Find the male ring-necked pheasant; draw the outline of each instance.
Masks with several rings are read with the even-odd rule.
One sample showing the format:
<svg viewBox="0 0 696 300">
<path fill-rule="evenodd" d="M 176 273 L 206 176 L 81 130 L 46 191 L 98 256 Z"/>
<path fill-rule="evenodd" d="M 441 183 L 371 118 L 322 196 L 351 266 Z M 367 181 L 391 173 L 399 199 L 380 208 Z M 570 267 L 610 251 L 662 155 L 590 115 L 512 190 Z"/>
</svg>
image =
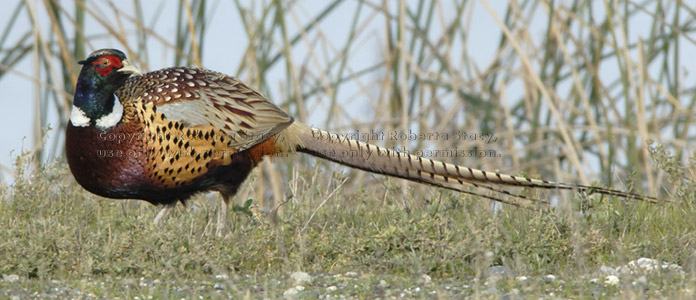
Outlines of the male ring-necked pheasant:
<svg viewBox="0 0 696 300">
<path fill-rule="evenodd" d="M 104 197 L 141 199 L 156 204 L 174 204 L 178 201 L 184 202 L 195 193 L 213 190 L 221 193 L 225 204 L 218 212 L 218 233 L 225 227 L 228 202 L 251 171 L 265 156 L 299 151 L 359 169 L 433 185 L 471 194 L 470 186 L 488 189 L 521 198 L 525 197 L 496 189 L 491 184 L 553 189 L 570 189 L 651 201 L 655 198 L 604 188 L 552 182 L 484 171 L 401 153 L 377 146 L 344 138 L 297 122 L 260 93 L 235 78 L 213 71 L 195 68 L 169 68 L 142 74 L 128 62 L 124 53 L 113 48 L 94 51 L 84 62 L 77 82 L 72 111 L 66 134 L 66 150 L 69 166 L 78 183 L 91 192 Z M 482 196 L 490 199 L 515 204 L 508 201 L 488 196 Z"/>
</svg>

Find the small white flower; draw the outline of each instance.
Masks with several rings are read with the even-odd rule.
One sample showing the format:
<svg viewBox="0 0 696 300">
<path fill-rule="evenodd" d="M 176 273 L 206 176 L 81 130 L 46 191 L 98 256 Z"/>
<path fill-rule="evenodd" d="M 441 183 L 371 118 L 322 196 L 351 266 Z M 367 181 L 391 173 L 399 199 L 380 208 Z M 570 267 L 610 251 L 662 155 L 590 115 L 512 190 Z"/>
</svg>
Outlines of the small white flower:
<svg viewBox="0 0 696 300">
<path fill-rule="evenodd" d="M 614 286 L 619 284 L 620 281 L 618 277 L 614 275 L 610 275 L 606 276 L 604 281 L 605 285 L 610 285 Z"/>
</svg>

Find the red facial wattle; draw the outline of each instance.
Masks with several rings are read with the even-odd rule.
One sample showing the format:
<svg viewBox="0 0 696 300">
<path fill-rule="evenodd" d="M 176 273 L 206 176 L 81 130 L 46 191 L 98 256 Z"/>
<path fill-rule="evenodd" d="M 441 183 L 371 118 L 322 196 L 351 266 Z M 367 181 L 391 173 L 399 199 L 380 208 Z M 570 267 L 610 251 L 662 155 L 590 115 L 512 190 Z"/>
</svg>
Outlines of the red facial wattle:
<svg viewBox="0 0 696 300">
<path fill-rule="evenodd" d="M 93 64 L 95 68 L 101 75 L 106 76 L 114 69 L 118 69 L 122 67 L 121 60 L 115 56 L 111 55 L 104 55 L 95 60 Z"/>
</svg>

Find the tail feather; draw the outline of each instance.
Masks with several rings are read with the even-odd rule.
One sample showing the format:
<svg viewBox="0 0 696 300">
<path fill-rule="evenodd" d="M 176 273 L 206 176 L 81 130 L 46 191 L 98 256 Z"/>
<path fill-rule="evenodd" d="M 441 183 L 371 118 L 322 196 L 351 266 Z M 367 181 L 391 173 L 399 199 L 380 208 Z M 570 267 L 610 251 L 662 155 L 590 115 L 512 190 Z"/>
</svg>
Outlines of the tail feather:
<svg viewBox="0 0 696 300">
<path fill-rule="evenodd" d="M 489 186 L 491 184 L 507 186 L 562 190 L 572 190 L 590 194 L 595 193 L 656 203 L 660 203 L 657 198 L 601 187 L 562 183 L 485 171 L 468 167 L 460 166 L 413 155 L 402 153 L 378 146 L 354 140 L 295 122 L 288 129 L 286 134 L 295 140 L 296 150 L 345 165 L 367 171 L 438 186 L 468 194 L 473 194 L 466 187 L 468 185 L 489 190 L 526 201 L 536 201 L 534 199 Z M 512 204 L 505 200 L 473 193 L 475 195 L 503 203 Z M 547 205 L 549 201 L 541 201 Z"/>
</svg>

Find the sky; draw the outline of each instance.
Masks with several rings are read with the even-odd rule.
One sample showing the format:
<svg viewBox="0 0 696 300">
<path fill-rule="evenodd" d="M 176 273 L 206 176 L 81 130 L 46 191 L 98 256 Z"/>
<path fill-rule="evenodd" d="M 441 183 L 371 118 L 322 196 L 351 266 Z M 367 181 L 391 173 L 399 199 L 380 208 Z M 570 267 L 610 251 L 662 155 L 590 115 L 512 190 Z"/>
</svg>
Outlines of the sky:
<svg viewBox="0 0 696 300">
<path fill-rule="evenodd" d="M 37 98 L 34 79 L 36 72 L 33 57 L 29 56 L 13 68 L 0 82 L 0 90 L 3 96 L 2 105 L 4 109 L 0 111 L 0 168 L 1 178 L 6 182 L 12 181 L 10 170 L 15 158 L 24 150 L 33 150 L 33 123 Z M 232 1 L 210 1 L 209 22 L 202 62 L 202 66 L 232 75 L 237 69 L 245 47 L 237 47 L 233 42 L 234 38 L 247 43 L 242 23 L 238 19 L 226 17 L 225 12 L 236 10 Z M 172 37 L 176 24 L 170 16 L 176 16 L 177 4 L 173 1 L 142 1 L 143 14 L 152 20 L 153 30 L 167 37 Z M 329 39 L 334 40 L 336 45 L 341 45 L 347 37 L 349 25 L 352 21 L 352 13 L 340 13 L 341 11 L 354 12 L 355 3 L 349 2 L 341 6 L 328 20 L 322 23 L 322 30 Z M 173 61 L 171 51 L 165 51 L 158 42 L 149 42 L 149 68 L 154 69 L 169 67 Z M 383 41 L 366 38 L 361 41 L 369 44 L 357 47 L 352 67 L 359 68 L 361 63 L 366 65 L 372 62 L 370 57 Z M 314 15 L 323 7 L 310 1 L 297 4 L 292 24 L 303 22 L 302 18 Z M 32 26 L 27 10 L 22 10 L 15 26 L 8 39 L 10 41 L 16 40 Z M 50 33 L 50 23 L 41 1 L 32 0 L 28 2 L 36 12 L 37 18 L 41 24 L 41 32 L 45 35 Z M 473 23 L 482 30 L 473 30 L 472 35 L 492 36 L 490 30 L 496 26 L 490 18 L 481 18 Z M 486 45 L 479 44 L 476 48 L 470 50 L 475 57 L 480 57 L 482 61 L 490 60 L 490 54 L 496 45 L 494 41 Z M 88 41 L 93 50 L 108 47 L 122 48 L 116 41 L 109 39 L 96 39 Z M 108 21 L 116 20 L 110 14 L 109 1 L 94 1 L 90 7 L 100 8 Z M 104 33 L 104 29 L 88 16 L 87 21 L 87 35 L 98 35 Z M 47 147 L 60 142 L 56 140 L 56 129 L 48 132 Z M 132 12 L 132 1 L 117 1 L 123 11 Z M 0 10 L 0 20 L 8 20 L 14 9 Z M 58 121 L 55 113 L 47 113 L 49 124 L 54 124 Z M 74 5 L 71 1 L 60 1 L 66 9 L 73 9 Z M 8 7 L 14 8 L 21 0 L 9 0 Z M 45 161 L 52 161 L 55 157 L 45 157 Z M 55 107 L 42 108 L 52 112 Z M 283 72 L 278 72 L 278 77 L 285 76 Z M 223 34 L 226 38 L 216 38 Z M 273 78 L 268 78 L 268 82 L 273 82 Z"/>
<path fill-rule="evenodd" d="M 34 75 L 36 66 L 32 59 L 25 59 L 0 80 L 1 103 L 3 108 L 0 112 L 0 168 L 1 177 L 6 183 L 11 181 L 9 169 L 20 150 L 32 150 L 32 121 L 35 113 L 36 101 Z M 238 67 L 245 47 L 240 47 L 235 41 L 246 46 L 246 34 L 236 12 L 229 14 L 225 13 L 236 10 L 233 1 L 210 1 L 209 22 L 202 64 L 205 67 L 229 74 L 234 74 Z M 484 67 L 492 60 L 499 41 L 500 30 L 488 11 L 477 0 L 473 5 L 473 10 L 468 39 L 473 42 L 465 45 L 467 53 L 479 66 Z M 173 1 L 142 1 L 143 15 L 150 20 L 154 31 L 165 37 L 172 37 L 176 25 L 171 16 L 176 16 L 177 4 Z M 349 25 L 352 21 L 355 2 L 348 1 L 320 25 L 326 36 L 337 45 L 342 45 L 347 37 Z M 374 52 L 383 47 L 379 39 L 367 36 L 362 39 L 352 55 L 351 63 L 369 65 L 373 60 Z M 156 69 L 171 66 L 174 57 L 156 41 L 149 41 L 149 68 Z M 294 18 L 289 24 L 303 23 L 303 18 L 314 15 L 323 7 L 312 1 L 298 1 L 289 17 Z M 112 22 L 116 20 L 111 13 L 110 3 L 118 3 L 125 12 L 132 12 L 133 1 L 88 1 L 90 7 L 100 10 L 104 14 L 104 18 Z M 30 0 L 26 2 L 34 7 L 41 24 L 41 31 L 44 35 L 50 32 L 48 17 L 43 9 L 43 2 L 39 0 Z M 7 40 L 15 40 L 31 26 L 26 10 L 22 10 L 16 28 Z M 106 39 L 89 40 L 92 50 L 108 47 L 122 48 L 115 40 Z M 637 17 L 635 24 L 631 24 L 632 40 L 645 33 L 650 22 L 643 22 Z M 4 3 L 12 9 L 0 10 L 0 20 L 9 20 L 14 8 L 21 0 L 9 0 Z M 87 18 L 88 35 L 97 35 L 104 32 L 103 28 L 94 22 L 91 18 Z M 544 36 L 544 16 L 539 16 L 538 26 L 532 26 L 531 34 Z M 502 18 L 506 4 L 502 1 L 489 1 L 500 18 Z M 57 143 L 55 129 L 48 136 L 48 146 Z M 47 113 L 49 123 L 56 123 L 55 113 Z M 68 9 L 73 9 L 74 5 L 71 1 L 60 1 Z M 276 73 L 277 79 L 286 76 L 281 69 Z M 315 115 L 316 119 L 310 119 L 309 122 L 322 123 L 321 118 Z M 293 53 L 301 57 L 307 53 Z M 602 70 L 603 72 L 618 72 L 615 70 Z M 274 82 L 276 78 L 266 78 L 270 82 Z M 352 91 L 342 91 L 348 96 Z M 410 1 L 408 5 L 413 5 L 417 1 Z M 48 157 L 44 160 L 53 160 L 55 157 Z M 449 1 L 443 1 L 445 8 Z M 445 15 L 452 12 L 444 10 Z M 50 110 L 55 108 L 49 107 L 43 109 Z M 355 114 L 362 114 L 359 109 Z"/>
</svg>

